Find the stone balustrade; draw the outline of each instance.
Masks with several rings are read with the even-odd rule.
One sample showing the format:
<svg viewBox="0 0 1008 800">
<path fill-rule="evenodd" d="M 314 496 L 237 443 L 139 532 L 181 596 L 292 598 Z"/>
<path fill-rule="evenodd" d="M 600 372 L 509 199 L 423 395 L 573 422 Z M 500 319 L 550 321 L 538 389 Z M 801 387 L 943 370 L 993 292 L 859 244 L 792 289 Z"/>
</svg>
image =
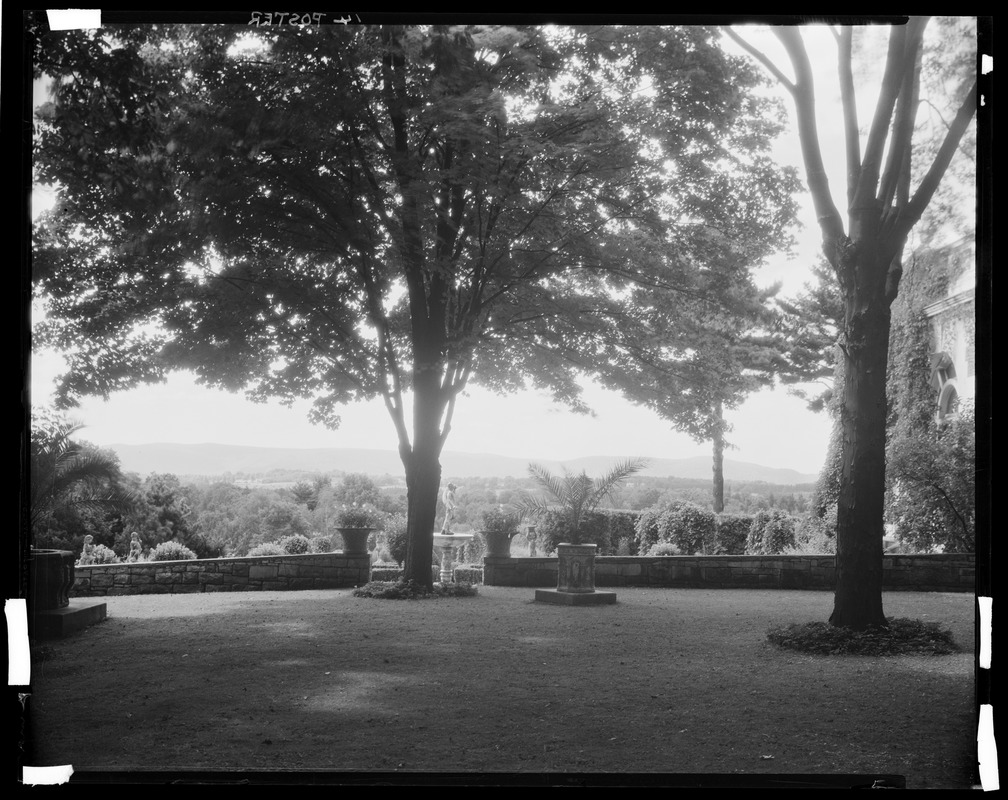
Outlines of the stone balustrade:
<svg viewBox="0 0 1008 800">
<path fill-rule="evenodd" d="M 71 596 L 78 597 L 165 593 L 187 593 L 217 591 L 248 591 L 346 588 L 368 583 L 370 572 L 370 555 L 336 553 L 146 562 L 77 566 Z"/>
<path fill-rule="evenodd" d="M 810 589 L 833 590 L 835 586 L 835 557 L 830 555 L 746 556 L 737 555 L 715 556 L 662 556 L 660 557 L 598 556 L 594 558 L 595 586 L 631 586 L 654 587 Z M 913 591 L 975 592 L 975 556 L 971 554 L 928 554 L 924 555 L 883 555 L 883 588 L 888 591 L 904 590 Z M 558 559 L 554 557 L 517 558 L 488 556 L 484 558 L 483 581 L 486 585 L 534 587 L 556 587 L 558 579 Z"/>
</svg>

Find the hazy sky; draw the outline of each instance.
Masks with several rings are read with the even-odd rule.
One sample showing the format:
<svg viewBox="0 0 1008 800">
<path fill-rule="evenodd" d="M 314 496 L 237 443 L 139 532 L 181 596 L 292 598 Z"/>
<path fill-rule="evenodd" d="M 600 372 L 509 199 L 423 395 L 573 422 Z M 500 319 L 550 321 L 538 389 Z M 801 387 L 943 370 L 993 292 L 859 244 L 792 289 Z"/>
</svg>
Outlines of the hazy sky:
<svg viewBox="0 0 1008 800">
<path fill-rule="evenodd" d="M 392 423 L 380 401 L 346 408 L 338 432 L 310 425 L 306 418 L 307 406 L 257 405 L 241 396 L 199 388 L 185 375 L 177 375 L 166 384 L 125 392 L 105 401 L 90 398 L 72 415 L 86 426 L 80 436 L 97 444 L 165 442 L 241 444 L 280 447 L 359 447 L 394 450 L 397 445 Z M 674 458 L 710 454 L 710 443 L 698 443 L 675 431 L 657 416 L 595 386 L 586 394 L 597 416 L 585 417 L 552 405 L 545 395 L 530 393 L 505 398 L 477 389 L 459 400 L 446 450 L 494 453 L 522 458 L 561 460 L 590 455 L 669 457 Z M 814 473 L 822 466 L 831 426 L 826 414 L 809 412 L 801 401 L 780 388 L 751 396 L 743 406 L 725 415 L 734 428 L 728 439 L 738 447 L 726 453 L 727 458 Z M 809 269 L 819 256 L 819 233 L 807 196 L 803 194 L 799 243 L 793 258 L 778 258 L 758 275 L 760 284 L 784 281 L 783 294 L 794 294 L 810 276 Z M 840 107 L 835 75 L 835 46 L 828 32 L 805 29 L 810 57 L 821 60 L 816 87 L 820 110 L 819 129 L 823 138 L 840 137 L 841 126 L 833 117 Z M 59 363 L 50 357 L 33 358 L 32 395 L 34 403 L 44 403 Z M 790 128 L 775 150 L 781 163 L 802 167 L 797 141 Z M 828 167 L 835 197 L 844 187 L 843 164 L 832 159 Z M 788 64 L 772 37 L 768 49 L 782 68 Z M 764 44 L 768 39 L 751 28 L 744 31 L 748 39 Z M 842 153 L 842 147 L 824 145 L 824 154 Z M 794 117 L 790 96 L 783 95 L 790 120 Z"/>
</svg>

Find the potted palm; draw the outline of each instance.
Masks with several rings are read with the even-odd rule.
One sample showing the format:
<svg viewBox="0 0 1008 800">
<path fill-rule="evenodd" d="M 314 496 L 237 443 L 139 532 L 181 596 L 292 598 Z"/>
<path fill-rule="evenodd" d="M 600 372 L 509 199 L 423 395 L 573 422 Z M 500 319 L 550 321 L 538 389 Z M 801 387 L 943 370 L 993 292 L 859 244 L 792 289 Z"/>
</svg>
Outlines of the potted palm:
<svg viewBox="0 0 1008 800">
<path fill-rule="evenodd" d="M 568 541 L 557 544 L 558 564 L 558 592 L 566 594 L 577 593 L 594 594 L 594 559 L 597 545 L 583 541 L 586 537 L 582 525 L 586 518 L 605 500 L 612 500 L 616 489 L 629 477 L 647 466 L 647 460 L 638 458 L 619 462 L 606 474 L 598 478 L 590 478 L 584 470 L 579 474 L 565 473 L 557 477 L 539 465 L 530 463 L 529 472 L 534 481 L 547 492 L 546 498 L 526 494 L 519 505 L 520 511 L 535 516 L 543 516 L 552 513 L 560 515 Z"/>
<path fill-rule="evenodd" d="M 36 547 L 33 543 L 46 533 L 53 515 L 60 510 L 75 509 L 91 509 L 126 514 L 138 501 L 136 494 L 120 485 L 121 475 L 118 460 L 115 456 L 75 441 L 71 438 L 81 430 L 83 424 L 44 413 L 33 424 L 30 446 L 30 527 L 33 544 L 30 551 L 29 566 L 30 595 L 33 612 L 68 608 L 75 579 L 76 554 L 69 550 Z M 86 537 L 88 547 L 93 536 Z"/>
<path fill-rule="evenodd" d="M 518 527 L 524 515 L 519 511 L 507 512 L 501 506 L 484 511 L 481 516 L 481 526 L 478 531 L 483 537 L 486 543 L 487 555 L 509 557 L 512 538 L 518 534 Z"/>
<path fill-rule="evenodd" d="M 381 527 L 381 514 L 373 507 L 368 505 L 358 506 L 343 506 L 337 514 L 336 526 L 344 541 L 343 553 L 359 555 L 368 553 L 368 537 L 371 532 Z"/>
</svg>

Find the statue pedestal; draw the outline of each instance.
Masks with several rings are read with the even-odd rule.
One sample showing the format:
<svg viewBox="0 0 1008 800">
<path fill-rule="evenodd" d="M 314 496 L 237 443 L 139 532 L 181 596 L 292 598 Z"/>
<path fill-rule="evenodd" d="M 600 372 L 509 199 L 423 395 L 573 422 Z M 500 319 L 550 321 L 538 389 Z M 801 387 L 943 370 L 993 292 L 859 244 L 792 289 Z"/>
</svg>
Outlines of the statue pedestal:
<svg viewBox="0 0 1008 800">
<path fill-rule="evenodd" d="M 596 591 L 594 585 L 594 560 L 597 546 L 593 544 L 587 545 L 579 545 L 562 543 L 557 546 L 558 558 L 558 584 L 556 590 L 536 590 L 535 601 L 565 605 L 594 605 L 611 604 L 616 602 L 616 592 Z"/>
<path fill-rule="evenodd" d="M 441 583 L 448 583 L 452 581 L 452 572 L 454 565 L 455 549 L 467 544 L 474 538 L 472 534 L 441 534 L 435 533 L 433 537 L 435 550 L 439 551 L 441 558 L 441 564 L 440 579 Z"/>
</svg>

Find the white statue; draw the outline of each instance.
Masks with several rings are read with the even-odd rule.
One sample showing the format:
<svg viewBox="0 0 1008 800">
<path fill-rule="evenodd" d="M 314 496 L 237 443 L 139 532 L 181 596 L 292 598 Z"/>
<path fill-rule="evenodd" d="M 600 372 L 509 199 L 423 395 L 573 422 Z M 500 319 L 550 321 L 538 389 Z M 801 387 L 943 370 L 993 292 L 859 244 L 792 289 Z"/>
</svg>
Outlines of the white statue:
<svg viewBox="0 0 1008 800">
<path fill-rule="evenodd" d="M 455 493 L 457 486 L 453 483 L 449 483 L 443 493 L 442 499 L 445 509 L 445 516 L 441 532 L 444 535 L 451 535 L 450 525 L 452 520 L 457 503 Z"/>
</svg>

